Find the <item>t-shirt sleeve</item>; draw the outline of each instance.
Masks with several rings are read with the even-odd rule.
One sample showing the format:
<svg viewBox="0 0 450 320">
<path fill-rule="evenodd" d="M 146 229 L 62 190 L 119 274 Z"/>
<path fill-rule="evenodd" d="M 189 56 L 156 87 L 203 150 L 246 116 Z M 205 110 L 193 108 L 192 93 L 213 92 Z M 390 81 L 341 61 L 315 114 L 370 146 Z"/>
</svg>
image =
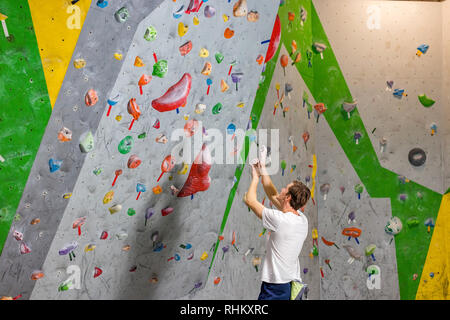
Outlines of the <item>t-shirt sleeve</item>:
<svg viewBox="0 0 450 320">
<path fill-rule="evenodd" d="M 283 214 L 273 209 L 265 208 L 264 208 L 262 213 L 262 217 L 263 227 L 267 229 L 272 231 L 276 231 L 279 225 L 280 220 L 281 216 L 279 215 Z"/>
</svg>

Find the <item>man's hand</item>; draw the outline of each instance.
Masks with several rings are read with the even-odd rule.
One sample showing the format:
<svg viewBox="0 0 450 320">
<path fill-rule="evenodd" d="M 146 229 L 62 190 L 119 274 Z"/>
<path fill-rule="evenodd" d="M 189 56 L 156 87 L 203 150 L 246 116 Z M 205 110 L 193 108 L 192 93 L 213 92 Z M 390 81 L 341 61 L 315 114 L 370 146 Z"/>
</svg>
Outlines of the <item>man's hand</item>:
<svg viewBox="0 0 450 320">
<path fill-rule="evenodd" d="M 259 179 L 261 175 L 260 169 L 261 167 L 258 159 L 255 159 L 251 161 L 252 173 L 252 178 L 258 180 L 260 180 Z"/>
</svg>

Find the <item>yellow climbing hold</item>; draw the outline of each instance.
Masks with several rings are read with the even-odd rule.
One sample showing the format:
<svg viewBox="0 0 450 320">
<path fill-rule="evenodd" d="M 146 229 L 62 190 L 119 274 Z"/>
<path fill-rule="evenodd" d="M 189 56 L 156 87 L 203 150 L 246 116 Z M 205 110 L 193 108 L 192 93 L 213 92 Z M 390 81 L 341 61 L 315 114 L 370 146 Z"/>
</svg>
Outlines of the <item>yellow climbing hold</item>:
<svg viewBox="0 0 450 320">
<path fill-rule="evenodd" d="M 194 16 L 193 21 L 194 25 L 198 25 L 200 21 L 199 21 L 198 17 Z"/>
<path fill-rule="evenodd" d="M 182 37 L 187 33 L 188 29 L 188 25 L 186 25 L 181 22 L 178 25 L 178 34 L 181 38 Z"/>
<path fill-rule="evenodd" d="M 85 247 L 84 251 L 87 252 L 92 251 L 97 247 L 93 244 L 89 244 Z"/>
<path fill-rule="evenodd" d="M 121 61 L 123 59 L 123 55 L 119 53 L 115 53 L 114 56 L 114 57 L 116 60 Z"/>
<path fill-rule="evenodd" d="M 184 163 L 183 161 L 183 166 L 181 170 L 178 171 L 179 176 L 180 175 L 182 175 L 186 174 L 187 171 L 189 167 L 189 165 Z"/>
<path fill-rule="evenodd" d="M 200 50 L 199 56 L 205 58 L 209 56 L 209 51 L 207 49 L 203 48 Z"/>
<path fill-rule="evenodd" d="M 65 193 L 63 196 L 64 199 L 69 199 L 72 195 L 72 193 Z"/>
<path fill-rule="evenodd" d="M 86 63 L 87 62 L 83 59 L 82 58 L 78 59 L 75 59 L 74 62 L 74 66 L 76 69 L 80 69 L 85 67 Z"/>
<path fill-rule="evenodd" d="M 313 160 L 312 177 L 312 188 L 310 189 L 311 191 L 311 199 L 314 199 L 314 193 L 316 181 L 315 180 L 317 168 L 317 159 L 315 153 L 313 156 Z"/>
<path fill-rule="evenodd" d="M 229 20 L 229 16 L 225 14 L 223 14 L 222 17 L 225 23 L 226 22 Z"/>
<path fill-rule="evenodd" d="M 118 115 L 115 117 L 116 121 L 120 122 L 122 120 L 122 116 L 120 115 Z"/>
<path fill-rule="evenodd" d="M 205 250 L 205 253 L 204 251 L 200 258 L 200 260 L 204 261 L 205 260 L 208 258 L 208 254 Z"/>
<path fill-rule="evenodd" d="M 242 108 L 246 105 L 242 102 L 241 102 L 237 104 L 237 107 Z"/>
<path fill-rule="evenodd" d="M 105 195 L 103 199 L 103 204 L 106 204 L 112 201 L 114 197 L 114 191 L 112 190 L 105 194 Z"/>
</svg>

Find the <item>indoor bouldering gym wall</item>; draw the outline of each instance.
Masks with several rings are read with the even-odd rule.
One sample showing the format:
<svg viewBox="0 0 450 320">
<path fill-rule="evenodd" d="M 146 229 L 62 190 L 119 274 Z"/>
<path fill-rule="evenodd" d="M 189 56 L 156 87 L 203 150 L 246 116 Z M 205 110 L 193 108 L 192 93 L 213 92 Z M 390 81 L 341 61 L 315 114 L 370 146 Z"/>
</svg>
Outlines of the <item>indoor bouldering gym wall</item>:
<svg viewBox="0 0 450 320">
<path fill-rule="evenodd" d="M 311 196 L 304 213 L 308 220 L 308 234 L 299 257 L 303 282 L 308 285 L 303 297 L 312 300 L 447 300 L 449 279 L 450 153 L 450 24 L 450 1 L 273 0 L 168 0 L 59 0 L 51 1 L 2 0 L 0 4 L 0 93 L 3 102 L 0 111 L 0 296 L 4 299 L 61 300 L 118 299 L 255 300 L 259 294 L 266 243 L 270 234 L 242 200 L 251 180 L 250 164 L 262 144 L 270 149 L 272 180 L 279 190 L 297 178 L 310 188 Z M 272 206 L 260 184 L 257 197 L 267 208 Z"/>
</svg>

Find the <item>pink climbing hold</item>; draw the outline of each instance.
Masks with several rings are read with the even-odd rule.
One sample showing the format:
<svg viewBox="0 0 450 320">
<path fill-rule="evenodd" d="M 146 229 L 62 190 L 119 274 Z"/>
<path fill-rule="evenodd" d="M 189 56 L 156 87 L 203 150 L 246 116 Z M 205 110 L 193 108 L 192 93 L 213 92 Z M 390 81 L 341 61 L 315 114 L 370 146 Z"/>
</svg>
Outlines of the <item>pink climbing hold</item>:
<svg viewBox="0 0 450 320">
<path fill-rule="evenodd" d="M 173 212 L 175 210 L 171 207 L 166 207 L 168 208 L 165 208 L 161 210 L 162 216 L 166 216 Z"/>
</svg>

